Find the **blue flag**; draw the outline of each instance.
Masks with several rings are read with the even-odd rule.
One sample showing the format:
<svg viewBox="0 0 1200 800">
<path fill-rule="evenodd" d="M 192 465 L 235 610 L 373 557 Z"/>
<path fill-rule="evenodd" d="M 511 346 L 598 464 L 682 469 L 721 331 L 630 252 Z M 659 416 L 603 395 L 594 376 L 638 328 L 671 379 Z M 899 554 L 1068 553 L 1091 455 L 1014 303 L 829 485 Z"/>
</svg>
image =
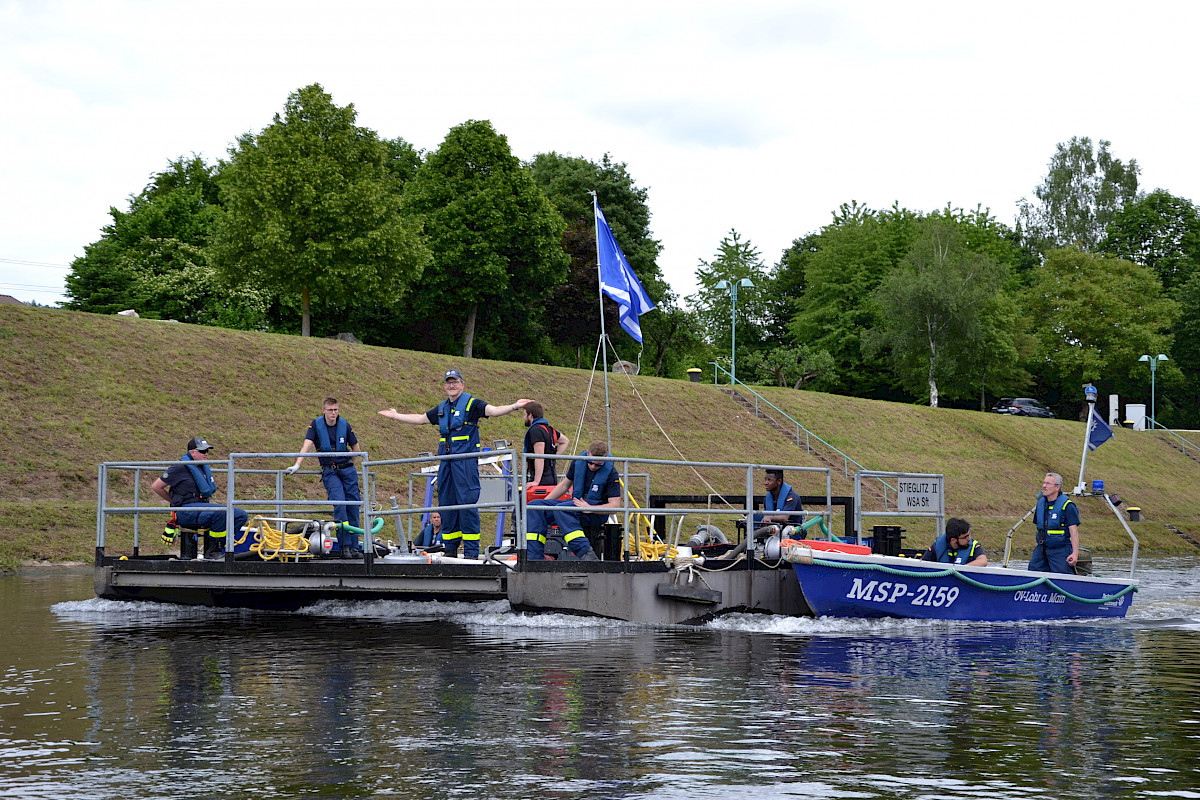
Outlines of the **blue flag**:
<svg viewBox="0 0 1200 800">
<path fill-rule="evenodd" d="M 1110 426 L 1102 419 L 1093 405 L 1091 412 L 1090 427 L 1088 435 L 1088 447 L 1089 451 L 1093 451 L 1107 440 L 1113 438 L 1113 433 Z"/>
<path fill-rule="evenodd" d="M 615 239 L 599 205 L 594 202 L 597 225 L 597 242 L 601 291 L 618 304 L 620 326 L 639 343 L 643 341 L 639 317 L 654 307 Z"/>
</svg>

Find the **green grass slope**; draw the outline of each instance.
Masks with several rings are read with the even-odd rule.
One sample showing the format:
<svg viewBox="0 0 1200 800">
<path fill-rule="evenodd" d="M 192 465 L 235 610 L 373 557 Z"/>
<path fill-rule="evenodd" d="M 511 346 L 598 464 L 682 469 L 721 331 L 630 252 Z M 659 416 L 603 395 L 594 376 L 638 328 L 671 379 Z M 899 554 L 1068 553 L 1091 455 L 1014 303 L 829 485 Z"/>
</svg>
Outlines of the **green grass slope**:
<svg viewBox="0 0 1200 800">
<path fill-rule="evenodd" d="M 326 394 L 337 395 L 364 448 L 376 459 L 409 457 L 436 448 L 435 428 L 398 424 L 375 414 L 382 407 L 422 413 L 441 399 L 440 373 L 451 365 L 463 370 L 468 391 L 497 406 L 526 396 L 543 402 L 551 422 L 583 446 L 605 432 L 604 387 L 586 371 L 477 360 L 311 339 L 17 306 L 0 306 L 0 397 L 11 421 L 0 459 L 0 567 L 36 560 L 88 559 L 94 542 L 96 465 L 104 461 L 175 460 L 193 434 L 207 436 L 219 455 L 235 452 L 295 452 Z M 1015 418 L 958 410 L 938 410 L 806 392 L 764 388 L 762 393 L 800 422 L 871 469 L 945 473 L 948 513 L 968 517 L 995 553 L 1009 527 L 1029 508 L 1045 471 L 1059 471 L 1069 486 L 1077 479 L 1083 428 L 1079 422 Z M 791 464 L 823 467 L 822 463 L 709 385 L 614 374 L 610 384 L 614 452 L 634 457 Z M 1089 456 L 1088 479 L 1099 478 L 1144 513 L 1137 530 L 1146 550 L 1196 551 L 1164 526 L 1168 523 L 1200 539 L 1200 465 L 1153 435 L 1119 430 L 1116 438 Z M 656 474 L 652 491 L 674 493 L 743 492 L 744 478 L 727 472 L 678 468 Z M 1082 508 L 1089 544 L 1120 550 L 1124 535 L 1111 515 L 1084 499 Z M 524 432 L 519 413 L 484 421 L 482 438 L 521 441 Z M 377 495 L 407 501 L 407 470 L 383 469 Z M 322 499 L 319 480 L 288 478 L 287 496 Z M 823 482 L 800 474 L 789 480 L 802 493 L 823 493 Z M 852 494 L 853 483 L 835 470 L 834 494 Z M 238 496 L 268 497 L 271 487 L 261 482 Z M 152 474 L 142 476 L 141 501 L 147 502 Z M 129 497 L 132 479 L 127 475 L 115 483 Z"/>
</svg>

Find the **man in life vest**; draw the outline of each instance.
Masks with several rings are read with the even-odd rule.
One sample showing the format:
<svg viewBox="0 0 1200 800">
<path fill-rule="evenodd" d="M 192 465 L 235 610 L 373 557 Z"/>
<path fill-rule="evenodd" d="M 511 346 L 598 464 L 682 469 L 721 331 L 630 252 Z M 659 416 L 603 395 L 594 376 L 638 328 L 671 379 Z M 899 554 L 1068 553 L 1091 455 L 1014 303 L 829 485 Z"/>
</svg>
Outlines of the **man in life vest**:
<svg viewBox="0 0 1200 800">
<path fill-rule="evenodd" d="M 443 544 L 441 536 L 442 530 L 442 521 L 440 512 L 434 511 L 429 514 L 429 521 L 423 528 L 414 546 L 424 549 Z"/>
<path fill-rule="evenodd" d="M 960 518 L 952 518 L 947 521 L 944 535 L 938 537 L 926 553 L 922 555 L 922 560 L 927 561 L 972 566 L 986 566 L 988 562 L 983 546 L 970 535 L 970 523 Z"/>
<path fill-rule="evenodd" d="M 478 423 L 481 418 L 501 416 L 523 408 L 532 401 L 520 399 L 507 406 L 493 406 L 465 392 L 463 377 L 456 368 L 444 372 L 443 385 L 447 399 L 425 413 L 400 413 L 394 408 L 378 411 L 380 415 L 408 424 L 430 424 L 438 426 L 440 433 L 438 455 L 477 454 L 481 452 Z M 467 505 L 479 503 L 480 488 L 477 457 L 440 461 L 437 478 L 439 506 Z M 442 538 L 447 556 L 456 556 L 461 542 L 465 558 L 477 559 L 479 555 L 481 523 L 478 508 L 442 510 Z"/>
<path fill-rule="evenodd" d="M 188 463 L 172 465 L 153 482 L 151 489 L 172 506 L 181 509 L 172 515 L 172 521 L 183 528 L 208 530 L 203 545 L 203 558 L 217 558 L 221 556 L 227 529 L 227 515 L 226 506 L 210 502 L 217 489 L 213 475 L 207 461 L 211 446 L 203 437 L 194 437 L 187 442 L 187 451 L 180 460 Z M 234 507 L 234 531 L 240 531 L 248 522 L 248 513 L 242 509 Z M 164 530 L 164 541 L 169 538 Z"/>
<path fill-rule="evenodd" d="M 338 399 L 327 396 L 323 401 L 322 416 L 313 419 L 307 430 L 301 450 L 301 454 L 316 451 L 332 454 L 318 457 L 322 472 L 321 478 L 329 500 L 361 502 L 359 475 L 354 460 L 343 454 L 347 452 L 361 452 L 357 437 L 347 421 L 341 417 Z M 336 529 L 341 558 L 363 558 L 358 535 L 339 524 Z M 335 505 L 333 509 L 334 522 L 360 527 L 360 509 L 358 505 Z M 298 471 L 304 457 L 302 454 L 285 472 L 290 475 Z"/>
<path fill-rule="evenodd" d="M 561 447 L 565 449 L 569 444 L 568 437 L 554 429 L 544 417 L 544 407 L 538 401 L 532 401 L 523 409 L 524 421 L 527 430 L 524 440 L 524 450 L 525 454 L 556 455 Z M 539 487 L 554 487 L 558 482 L 555 459 L 528 458 L 526 487 L 527 499 L 531 500 L 547 496 L 552 489 Z"/>
<path fill-rule="evenodd" d="M 582 516 L 590 516 L 602 525 L 610 510 L 621 506 L 622 492 L 619 475 L 613 462 L 582 460 L 574 461 L 547 498 L 531 501 L 527 507 L 526 559 L 536 561 L 545 560 L 546 535 L 551 525 L 557 525 L 570 551 L 580 560 L 597 560 L 583 528 Z M 582 456 L 603 457 L 608 454 L 606 442 L 598 440 L 593 442 Z M 570 490 L 574 496 L 569 499 L 561 499 Z"/>
<path fill-rule="evenodd" d="M 1048 473 L 1042 483 L 1041 494 L 1034 509 L 1034 518 L 1037 531 L 1036 545 L 1028 567 L 1032 571 L 1074 574 L 1079 552 L 1079 531 L 1080 517 L 1076 506 L 1062 491 L 1062 476 L 1056 473 Z"/>
<path fill-rule="evenodd" d="M 803 522 L 803 513 L 786 513 L 787 512 L 802 512 L 802 504 L 799 497 L 783 479 L 783 471 L 778 469 L 766 469 L 764 483 L 766 491 L 764 498 L 764 513 L 754 515 L 755 534 L 760 533 L 764 527 L 798 525 Z M 772 529 L 772 533 L 779 532 Z"/>
</svg>

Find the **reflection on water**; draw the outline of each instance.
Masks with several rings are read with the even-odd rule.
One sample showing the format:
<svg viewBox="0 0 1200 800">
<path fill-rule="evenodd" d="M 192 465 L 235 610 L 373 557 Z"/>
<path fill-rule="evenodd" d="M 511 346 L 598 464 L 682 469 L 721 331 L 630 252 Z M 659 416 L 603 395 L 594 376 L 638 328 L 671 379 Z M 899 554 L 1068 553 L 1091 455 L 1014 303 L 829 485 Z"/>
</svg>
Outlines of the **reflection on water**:
<svg viewBox="0 0 1200 800">
<path fill-rule="evenodd" d="M 0 797 L 60 798 L 159 797 L 568 797 L 602 798 L 823 797 L 1200 797 L 1200 561 L 1149 568 L 1127 620 L 989 625 L 919 621 L 842 621 L 733 616 L 700 628 L 655 628 L 591 619 L 513 614 L 506 604 L 328 603 L 293 615 L 105 602 L 91 597 L 91 575 L 55 573 L 0 578 Z"/>
</svg>

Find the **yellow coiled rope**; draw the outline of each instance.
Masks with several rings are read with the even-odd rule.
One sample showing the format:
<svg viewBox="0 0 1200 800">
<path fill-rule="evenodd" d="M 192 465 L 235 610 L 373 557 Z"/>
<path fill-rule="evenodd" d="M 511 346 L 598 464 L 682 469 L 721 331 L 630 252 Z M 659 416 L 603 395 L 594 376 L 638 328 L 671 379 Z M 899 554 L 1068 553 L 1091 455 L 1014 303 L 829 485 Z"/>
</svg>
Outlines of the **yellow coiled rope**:
<svg viewBox="0 0 1200 800">
<path fill-rule="evenodd" d="M 669 545 L 658 540 L 654 532 L 649 518 L 642 513 L 631 514 L 631 530 L 626 533 L 630 540 L 630 552 L 635 552 L 639 560 L 658 560 L 663 558 L 670 549 Z M 636 508 L 642 508 L 631 494 L 625 489 L 625 496 L 628 504 Z"/>
<path fill-rule="evenodd" d="M 260 516 L 255 516 L 248 525 L 241 538 L 236 540 L 235 544 L 243 544 L 249 535 L 253 537 L 248 549 L 264 560 L 295 558 L 311 558 L 312 554 L 308 552 L 309 540 L 301 534 L 287 534 L 271 525 L 266 519 Z M 256 527 L 257 531 L 252 534 L 249 532 Z"/>
</svg>

